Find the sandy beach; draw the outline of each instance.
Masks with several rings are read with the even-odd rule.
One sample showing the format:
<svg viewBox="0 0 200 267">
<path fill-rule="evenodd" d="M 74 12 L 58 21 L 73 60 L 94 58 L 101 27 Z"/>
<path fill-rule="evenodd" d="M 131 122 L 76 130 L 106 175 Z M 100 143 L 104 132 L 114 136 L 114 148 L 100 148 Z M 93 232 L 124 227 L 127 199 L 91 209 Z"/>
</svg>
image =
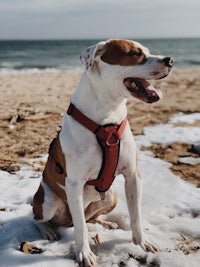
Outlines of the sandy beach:
<svg viewBox="0 0 200 267">
<path fill-rule="evenodd" d="M 0 112 L 0 144 L 1 148 L 0 161 L 0 169 L 13 172 L 19 169 L 24 164 L 24 159 L 37 157 L 48 152 L 48 146 L 58 130 L 62 120 L 62 115 L 66 111 L 69 104 L 70 98 L 76 87 L 80 77 L 80 73 L 76 72 L 66 72 L 64 73 L 48 73 L 32 74 L 4 75 L 0 76 L 0 103 L 1 107 Z M 196 112 L 200 112 L 200 68 L 191 68 L 187 69 L 175 69 L 169 77 L 152 83 L 157 88 L 162 90 L 164 98 L 156 104 L 147 104 L 134 100 L 128 102 L 128 116 L 131 126 L 134 135 L 142 134 L 144 127 L 168 122 L 169 118 L 174 114 L 181 112 L 188 114 Z M 169 146 L 154 146 L 150 148 L 155 154 L 155 155 L 172 163 L 172 170 L 183 178 L 200 185 L 200 180 L 199 165 L 191 166 L 178 163 L 178 157 L 181 155 L 199 156 L 191 150 L 192 145 L 176 143 Z M 194 125 L 200 127 L 200 122 L 196 122 Z"/>
</svg>

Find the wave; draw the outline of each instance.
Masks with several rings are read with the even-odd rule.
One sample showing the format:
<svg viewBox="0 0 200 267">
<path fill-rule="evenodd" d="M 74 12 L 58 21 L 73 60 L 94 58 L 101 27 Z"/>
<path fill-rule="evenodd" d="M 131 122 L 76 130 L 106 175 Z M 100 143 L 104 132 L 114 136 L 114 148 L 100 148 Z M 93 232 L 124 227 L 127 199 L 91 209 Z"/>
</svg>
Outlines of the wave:
<svg viewBox="0 0 200 267">
<path fill-rule="evenodd" d="M 46 67 L 40 68 L 36 67 L 32 68 L 28 67 L 30 68 L 20 67 L 22 68 L 0 68 L 0 75 L 15 75 L 22 74 L 26 75 L 31 74 L 50 73 L 56 73 L 73 72 L 81 72 L 82 70 L 82 68 L 78 67 L 70 67 L 62 68 Z"/>
<path fill-rule="evenodd" d="M 11 61 L 4 61 L 0 64 L 0 68 L 17 68 L 21 66 L 22 66 L 23 63 L 18 61 L 14 61 L 10 62 Z"/>
<path fill-rule="evenodd" d="M 200 60 L 186 59 L 176 59 L 174 56 L 174 62 L 175 66 L 179 68 L 194 67 L 199 67 L 200 65 Z"/>
<path fill-rule="evenodd" d="M 54 62 L 55 64 L 47 60 L 42 61 L 37 59 L 37 62 L 33 62 L 35 61 L 34 59 L 29 61 L 28 59 L 24 60 L 13 59 L 11 60 L 10 59 L 6 60 L 0 61 L 0 75 L 7 75 L 24 74 L 45 73 L 54 73 L 70 71 L 76 71 L 80 72 L 81 70 L 81 65 L 74 64 L 70 64 L 72 62 L 68 62 L 69 64 L 64 64 L 61 62 Z"/>
<path fill-rule="evenodd" d="M 62 69 L 68 68 L 68 66 L 61 65 L 59 66 L 48 64 L 38 64 L 30 63 L 26 64 L 26 62 L 14 61 L 2 61 L 4 62 L 0 63 L 0 70 L 1 68 L 12 69 L 18 70 L 27 69 L 35 69 L 35 68 L 40 69 L 42 69 L 40 70 L 49 68 Z"/>
<path fill-rule="evenodd" d="M 187 65 L 200 65 L 200 60 L 187 60 L 185 62 L 189 64 Z"/>
<path fill-rule="evenodd" d="M 47 68 L 40 70 L 42 69 L 36 68 L 24 68 L 20 69 L 8 68 L 1 68 L 0 71 L 0 75 L 13 75 L 24 74 L 28 74 L 45 73 L 56 73 L 60 72 L 60 70 L 53 68 Z"/>
</svg>

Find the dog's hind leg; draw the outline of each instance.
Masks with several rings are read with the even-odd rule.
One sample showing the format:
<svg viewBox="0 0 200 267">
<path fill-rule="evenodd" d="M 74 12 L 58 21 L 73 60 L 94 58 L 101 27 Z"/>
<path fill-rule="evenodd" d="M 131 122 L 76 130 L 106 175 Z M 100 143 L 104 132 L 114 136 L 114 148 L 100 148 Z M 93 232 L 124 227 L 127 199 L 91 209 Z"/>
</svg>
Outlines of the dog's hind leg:
<svg viewBox="0 0 200 267">
<path fill-rule="evenodd" d="M 100 219 L 99 216 L 102 215 L 107 214 L 112 211 L 115 207 L 117 203 L 117 198 L 116 194 L 113 189 L 109 189 L 105 194 L 105 200 L 100 200 L 95 202 L 91 202 L 86 209 L 85 212 L 86 221 L 90 223 L 98 223 L 102 225 L 103 227 L 111 229 L 115 229 L 119 228 L 117 224 L 113 222 L 105 221 Z"/>
<path fill-rule="evenodd" d="M 51 240 L 55 240 L 59 239 L 59 236 L 56 231 L 56 225 L 51 222 L 51 221 L 55 215 L 58 208 L 58 198 L 56 194 L 52 192 L 52 191 L 45 183 L 41 183 L 33 199 L 33 208 L 34 222 L 36 226 L 40 232 L 43 238 Z"/>
</svg>

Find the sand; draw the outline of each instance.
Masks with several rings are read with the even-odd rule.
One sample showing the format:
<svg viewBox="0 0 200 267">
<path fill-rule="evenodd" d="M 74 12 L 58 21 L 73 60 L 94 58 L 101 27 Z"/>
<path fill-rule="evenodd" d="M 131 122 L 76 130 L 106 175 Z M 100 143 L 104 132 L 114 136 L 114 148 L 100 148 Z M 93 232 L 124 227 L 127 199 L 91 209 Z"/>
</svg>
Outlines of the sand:
<svg viewBox="0 0 200 267">
<path fill-rule="evenodd" d="M 52 139 L 56 134 L 62 121 L 62 115 L 66 111 L 70 101 L 70 97 L 74 91 L 80 78 L 80 73 L 70 72 L 65 73 L 54 73 L 24 74 L 0 76 L 0 103 L 1 107 L 0 112 L 0 144 L 1 148 L 0 155 L 0 169 L 12 172 L 16 171 L 26 163 L 24 159 L 37 157 L 48 152 L 48 147 Z M 143 133 L 143 127 L 163 123 L 167 123 L 171 116 L 180 112 L 187 113 L 200 112 L 200 68 L 191 68 L 189 69 L 175 69 L 169 77 L 152 83 L 163 92 L 164 98 L 158 102 L 153 104 L 148 104 L 135 100 L 128 102 L 128 116 L 134 136 Z M 150 148 L 157 156 L 172 163 L 172 170 L 181 177 L 194 183 L 200 186 L 200 165 L 190 166 L 178 163 L 178 157 L 187 153 L 197 158 L 197 155 L 191 151 L 191 145 L 179 144 L 180 143 L 169 146 L 154 146 Z M 200 122 L 196 122 L 195 125 L 200 127 Z M 41 165 L 37 170 L 43 170 Z"/>
</svg>

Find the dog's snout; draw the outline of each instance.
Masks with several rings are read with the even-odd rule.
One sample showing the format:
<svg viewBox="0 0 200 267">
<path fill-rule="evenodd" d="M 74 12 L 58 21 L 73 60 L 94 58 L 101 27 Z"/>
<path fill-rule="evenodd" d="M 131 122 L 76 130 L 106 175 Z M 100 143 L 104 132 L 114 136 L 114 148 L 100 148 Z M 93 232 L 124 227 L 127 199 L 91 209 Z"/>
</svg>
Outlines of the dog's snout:
<svg viewBox="0 0 200 267">
<path fill-rule="evenodd" d="M 172 67 L 173 65 L 173 59 L 170 57 L 167 57 L 163 58 L 164 63 L 166 67 Z"/>
</svg>

